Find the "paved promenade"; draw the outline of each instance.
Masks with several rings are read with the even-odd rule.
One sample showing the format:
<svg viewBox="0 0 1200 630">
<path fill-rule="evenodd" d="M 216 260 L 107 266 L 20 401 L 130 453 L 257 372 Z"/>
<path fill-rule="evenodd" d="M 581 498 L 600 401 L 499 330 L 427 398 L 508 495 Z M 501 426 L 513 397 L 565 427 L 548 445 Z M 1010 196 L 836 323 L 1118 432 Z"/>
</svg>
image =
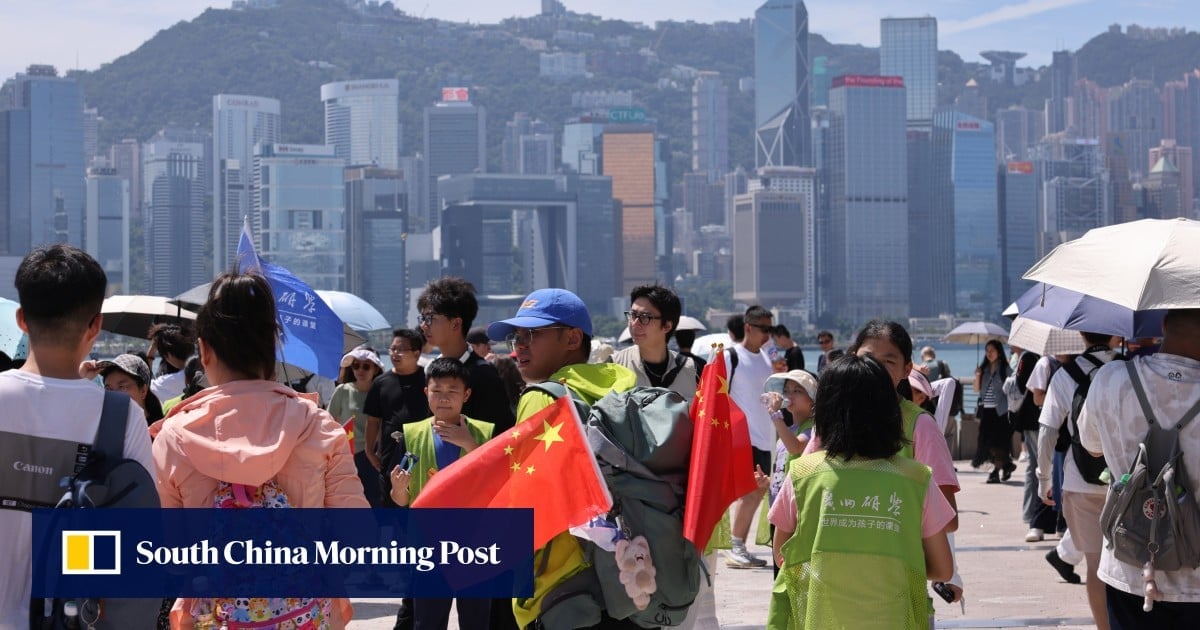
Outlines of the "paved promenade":
<svg viewBox="0 0 1200 630">
<path fill-rule="evenodd" d="M 937 598 L 938 628 L 1014 628 L 1035 627 L 1092 628 L 1084 586 L 1064 583 L 1042 557 L 1056 542 L 1052 539 L 1031 545 L 1024 542 L 1026 527 L 1021 521 L 1020 513 L 1025 465 L 1021 462 L 1012 480 L 1005 484 L 985 484 L 986 471 L 973 471 L 967 462 L 957 462 L 962 489 L 958 496 L 960 523 L 957 539 L 959 569 L 965 581 L 966 605 L 965 614 L 957 604 L 947 605 Z M 733 570 L 721 567 L 718 573 L 716 594 L 719 620 L 724 629 L 764 628 L 772 572 L 770 568 L 758 570 Z M 355 600 L 356 618 L 348 627 L 353 630 L 391 630 L 399 600 Z M 752 548 L 762 557 L 769 557 L 766 547 Z M 1083 576 L 1084 571 L 1081 564 L 1076 570 Z"/>
</svg>

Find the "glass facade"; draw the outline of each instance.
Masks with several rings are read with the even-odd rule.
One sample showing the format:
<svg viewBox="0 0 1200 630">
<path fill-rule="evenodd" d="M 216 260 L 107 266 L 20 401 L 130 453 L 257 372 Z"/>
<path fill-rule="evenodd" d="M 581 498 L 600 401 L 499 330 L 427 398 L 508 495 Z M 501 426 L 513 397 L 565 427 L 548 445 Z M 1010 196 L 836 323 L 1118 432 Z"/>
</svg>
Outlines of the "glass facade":
<svg viewBox="0 0 1200 630">
<path fill-rule="evenodd" d="M 795 148 L 794 163 L 777 163 L 769 161 L 769 154 L 756 150 L 756 166 L 811 166 L 811 133 L 809 122 L 810 80 L 807 9 L 801 0 L 769 0 L 755 12 L 755 128 L 760 128 L 790 109 L 794 110 L 795 124 L 788 127 L 790 138 L 787 144 Z"/>
<path fill-rule="evenodd" d="M 213 96 L 213 140 L 212 163 L 213 235 L 214 241 L 213 274 L 226 270 L 235 257 L 244 217 L 250 214 L 250 204 L 253 156 L 256 145 L 278 143 L 280 139 L 281 118 L 280 101 L 266 97 L 222 94 Z M 257 217 L 251 217 L 252 222 L 257 222 Z"/>
<path fill-rule="evenodd" d="M 718 72 L 702 72 L 693 84 L 692 93 L 692 171 L 706 174 L 708 182 L 715 182 L 729 170 L 729 140 L 728 136 L 729 116 L 728 91 Z"/>
<path fill-rule="evenodd" d="M 148 292 L 153 295 L 174 296 L 213 279 L 206 257 L 209 253 L 204 236 L 207 217 L 205 213 L 206 182 L 204 178 L 205 162 L 205 146 L 202 138 L 190 133 L 178 135 L 168 128 L 142 147 L 143 203 L 149 271 Z"/>
<path fill-rule="evenodd" d="M 605 124 L 597 122 L 571 122 L 564 125 L 562 152 L 562 164 L 567 167 L 573 172 L 583 175 L 600 175 L 601 138 Z"/>
<path fill-rule="evenodd" d="M 1034 284 L 1030 281 L 1022 280 L 1022 276 L 1038 259 L 1036 246 L 1037 240 L 1037 179 L 1032 162 L 1010 162 L 1000 166 L 999 175 L 1003 182 L 999 189 L 999 205 L 1002 230 L 1002 306 L 1010 304 Z"/>
<path fill-rule="evenodd" d="M 906 89 L 907 121 L 931 121 L 937 102 L 937 22 L 935 17 L 917 18 L 885 18 L 880 21 L 881 33 L 880 61 L 882 75 L 903 77 Z"/>
<path fill-rule="evenodd" d="M 438 198 L 438 178 L 443 175 L 451 175 L 487 172 L 486 137 L 486 110 L 466 102 L 448 102 L 425 108 L 424 117 L 424 153 L 429 184 L 427 191 L 429 195 L 427 225 L 430 230 L 440 223 L 440 204 Z"/>
<path fill-rule="evenodd" d="M 315 289 L 346 291 L 345 227 L 344 222 L 345 196 L 343 178 L 344 162 L 330 146 L 282 144 L 261 146 L 254 163 L 255 179 L 253 206 L 261 222 L 259 252 L 266 260 L 286 268 Z"/>
<path fill-rule="evenodd" d="M 378 309 L 390 323 L 399 324 L 405 321 L 409 280 L 405 265 L 409 192 L 405 172 L 374 168 L 358 168 L 347 171 L 345 184 L 347 236 L 346 247 L 347 291 L 358 295 Z"/>
<path fill-rule="evenodd" d="M 94 168 L 89 170 L 86 181 L 87 211 L 86 249 L 104 268 L 108 282 L 107 295 L 128 293 L 129 249 L 129 182 L 113 168 Z"/>
<path fill-rule="evenodd" d="M 401 130 L 399 120 L 399 81 L 395 79 L 378 79 L 330 83 L 321 86 L 321 98 L 325 105 L 325 144 L 335 147 L 336 155 L 350 165 L 373 165 L 383 168 L 398 169 L 401 150 Z"/>
</svg>

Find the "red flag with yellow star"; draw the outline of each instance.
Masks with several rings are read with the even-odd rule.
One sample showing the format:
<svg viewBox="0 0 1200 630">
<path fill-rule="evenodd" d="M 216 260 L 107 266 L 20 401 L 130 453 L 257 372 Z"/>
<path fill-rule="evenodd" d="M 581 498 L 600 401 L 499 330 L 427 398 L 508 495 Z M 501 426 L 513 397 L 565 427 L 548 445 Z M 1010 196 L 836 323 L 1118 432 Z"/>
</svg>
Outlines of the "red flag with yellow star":
<svg viewBox="0 0 1200 630">
<path fill-rule="evenodd" d="M 719 354 L 704 370 L 690 413 L 694 426 L 684 517 L 684 537 L 693 542 L 698 550 L 704 551 L 715 527 L 728 507 L 737 499 L 756 489 L 752 452 L 746 416 L 730 398 L 726 358 Z"/>
<path fill-rule="evenodd" d="M 354 419 L 352 416 L 343 426 L 345 433 L 346 431 L 348 447 L 352 455 L 354 455 L 354 442 L 355 434 Z"/>
<path fill-rule="evenodd" d="M 541 411 L 479 447 L 430 479 L 411 505 L 415 508 L 532 508 L 534 512 L 534 548 L 538 550 L 556 535 L 610 511 L 613 501 L 585 436 L 583 426 L 570 397 L 562 397 Z"/>
</svg>

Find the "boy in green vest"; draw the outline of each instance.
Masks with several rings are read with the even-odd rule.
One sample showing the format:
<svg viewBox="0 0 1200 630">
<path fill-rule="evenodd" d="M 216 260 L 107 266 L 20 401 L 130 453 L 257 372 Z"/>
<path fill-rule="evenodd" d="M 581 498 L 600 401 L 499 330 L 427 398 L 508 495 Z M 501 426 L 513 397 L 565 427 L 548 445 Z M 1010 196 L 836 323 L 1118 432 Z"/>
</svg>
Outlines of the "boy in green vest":
<svg viewBox="0 0 1200 630">
<path fill-rule="evenodd" d="M 392 434 L 397 441 L 396 458 L 409 460 L 404 467 L 395 462 L 391 470 L 391 499 L 399 506 L 408 506 L 419 494 L 422 488 L 437 471 L 451 465 L 491 437 L 494 429 L 493 424 L 469 418 L 462 414 L 463 405 L 471 394 L 469 369 L 454 358 L 442 357 L 432 362 L 427 371 L 427 384 L 425 391 L 433 417 L 404 425 L 402 431 Z M 447 628 L 452 599 L 413 599 L 413 630 L 443 630 Z M 488 630 L 490 626 L 490 599 L 460 599 L 456 602 L 460 627 Z"/>
</svg>

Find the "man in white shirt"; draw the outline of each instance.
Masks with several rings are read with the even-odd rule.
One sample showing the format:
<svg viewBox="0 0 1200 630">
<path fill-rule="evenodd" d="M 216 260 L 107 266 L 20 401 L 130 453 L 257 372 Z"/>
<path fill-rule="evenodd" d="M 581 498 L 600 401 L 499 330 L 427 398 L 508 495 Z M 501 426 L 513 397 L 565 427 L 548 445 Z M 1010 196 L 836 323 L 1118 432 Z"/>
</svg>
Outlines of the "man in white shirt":
<svg viewBox="0 0 1200 630">
<path fill-rule="evenodd" d="M 1099 521 L 1107 490 L 1105 483 L 1090 483 L 1082 476 L 1075 460 L 1075 454 L 1068 450 L 1065 459 L 1062 493 L 1063 513 L 1076 548 L 1083 552 L 1087 567 L 1087 595 L 1093 618 L 1100 630 L 1108 630 L 1104 588 L 1097 576 L 1102 540 Z M 1054 505 L 1051 478 L 1051 463 L 1060 428 L 1066 423 L 1070 434 L 1076 433 L 1068 420 L 1078 384 L 1065 364 L 1052 377 L 1039 420 L 1040 426 L 1037 451 L 1039 496 L 1046 505 Z M 1087 346 L 1086 351 L 1075 359 L 1075 364 L 1087 379 L 1092 377 L 1100 364 L 1111 362 L 1116 355 L 1111 349 L 1112 336 L 1108 335 L 1084 332 L 1083 337 Z M 1089 395 L 1097 389 L 1093 387 L 1089 389 Z"/>
<path fill-rule="evenodd" d="M 767 378 L 773 373 L 773 368 L 763 349 L 771 338 L 773 314 L 761 306 L 751 306 L 744 314 L 744 336 L 741 343 L 728 350 L 725 357 L 730 378 L 729 389 L 732 400 L 746 414 L 755 467 L 764 474 L 771 469 L 771 454 L 775 441 L 774 427 L 767 409 L 760 401 Z M 765 486 L 745 495 L 733 504 L 732 531 L 732 548 L 726 555 L 726 565 L 735 568 L 753 568 L 765 566 L 767 561 L 756 557 L 747 550 L 745 540 L 749 533 L 752 520 L 766 492 Z M 734 355 L 737 359 L 736 369 L 731 361 Z"/>
<path fill-rule="evenodd" d="M 21 369 L 0 373 L 0 460 L 0 530 L 7 537 L 0 547 L 0 628 L 28 628 L 30 621 L 32 529 L 31 508 L 53 507 L 64 494 L 57 481 L 72 474 L 81 445 L 94 445 L 105 392 L 79 375 L 79 368 L 100 332 L 102 303 L 108 281 L 100 265 L 83 251 L 67 245 L 57 244 L 36 248 L 22 260 L 14 281 L 21 301 L 16 320 L 29 337 L 29 358 Z M 124 457 L 138 461 L 154 477 L 150 441 L 143 412 L 136 404 L 130 404 L 125 433 Z"/>
<path fill-rule="evenodd" d="M 1106 544 L 1101 553 L 1098 577 L 1106 584 L 1108 613 L 1114 628 L 1200 628 L 1200 569 L 1155 572 L 1155 579 L 1161 598 L 1149 613 L 1143 611 L 1144 584 L 1141 567 L 1128 564 L 1117 559 Z M 1170 309 L 1163 321 L 1164 340 L 1158 353 L 1132 360 L 1157 422 L 1165 429 L 1172 429 L 1200 396 L 1200 309 Z M 1115 478 L 1128 471 L 1140 443 L 1148 433 L 1148 423 L 1135 393 L 1125 365 L 1106 365 L 1094 376 L 1092 388 L 1079 420 L 1082 445 L 1094 454 L 1103 454 L 1110 471 Z M 1200 422 L 1192 422 L 1179 435 L 1183 466 L 1192 492 L 1200 491 Z"/>
</svg>

